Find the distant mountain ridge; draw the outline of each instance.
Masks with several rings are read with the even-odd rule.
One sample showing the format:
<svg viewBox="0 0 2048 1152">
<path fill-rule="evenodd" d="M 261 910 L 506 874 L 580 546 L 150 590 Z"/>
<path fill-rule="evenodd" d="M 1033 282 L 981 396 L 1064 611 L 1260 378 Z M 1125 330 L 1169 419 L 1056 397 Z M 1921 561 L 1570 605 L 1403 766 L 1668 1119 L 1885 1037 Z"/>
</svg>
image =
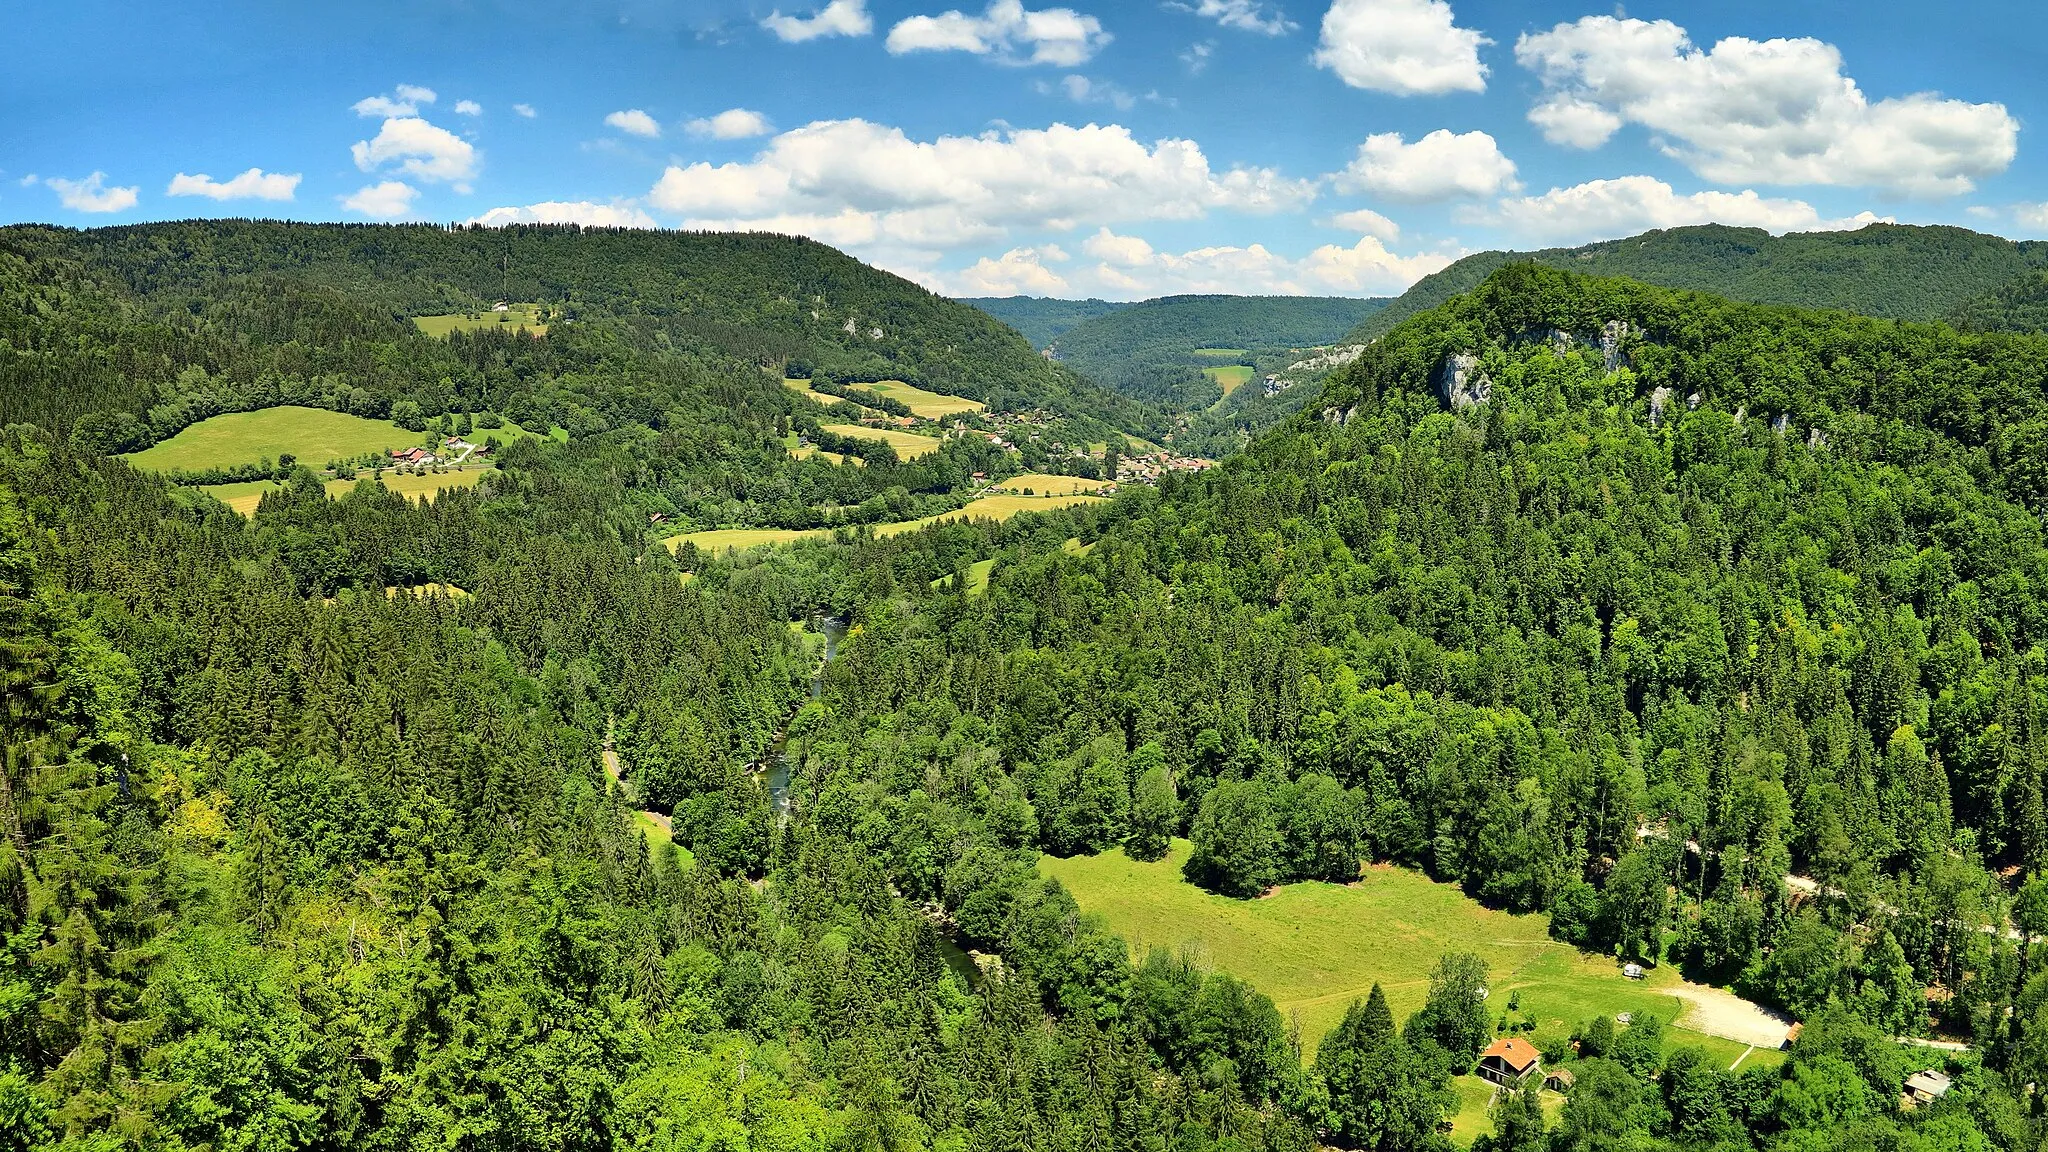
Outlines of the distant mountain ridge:
<svg viewBox="0 0 2048 1152">
<path fill-rule="evenodd" d="M 1098 299 L 1073 300 L 1024 296 L 993 298 L 959 298 L 959 302 L 978 308 L 1021 333 L 1036 348 L 1042 349 L 1071 329 L 1083 323 L 1131 306 L 1127 303 L 1106 301 Z"/>
<path fill-rule="evenodd" d="M 1358 343 L 1379 336 L 1403 320 L 1475 288 L 1505 264 L 1524 261 L 1601 276 L 1622 276 L 1665 287 L 1704 291 L 1737 300 L 1843 310 L 1879 317 L 1909 320 L 1942 320 L 2033 272 L 2048 267 L 2048 242 L 2010 240 L 1956 227 L 1875 224 L 1853 232 L 1790 233 L 1779 237 L 1760 229 L 1713 224 L 1647 232 L 1637 236 L 1574 247 L 1522 252 L 1489 251 L 1471 255 L 1424 279 L 1352 331 L 1347 339 Z"/>
</svg>

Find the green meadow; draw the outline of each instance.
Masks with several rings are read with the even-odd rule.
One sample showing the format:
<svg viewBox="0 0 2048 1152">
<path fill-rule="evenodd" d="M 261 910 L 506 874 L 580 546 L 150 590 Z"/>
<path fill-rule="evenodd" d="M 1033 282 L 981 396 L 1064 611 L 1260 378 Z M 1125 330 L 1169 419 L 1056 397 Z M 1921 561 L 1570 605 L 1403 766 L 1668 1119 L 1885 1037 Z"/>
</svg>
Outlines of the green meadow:
<svg viewBox="0 0 2048 1152">
<path fill-rule="evenodd" d="M 1670 1024 L 1687 1006 L 1667 989 L 1680 983 L 1675 971 L 1657 969 L 1644 981 L 1629 981 L 1611 958 L 1583 953 L 1548 937 L 1547 917 L 1488 910 L 1454 887 L 1405 869 L 1374 865 L 1353 885 L 1306 882 L 1287 885 L 1258 900 L 1238 900 L 1208 893 L 1181 878 L 1191 845 L 1177 839 L 1165 860 L 1149 863 L 1132 861 L 1119 849 L 1093 857 L 1041 858 L 1041 871 L 1062 881 L 1086 912 L 1097 913 L 1139 953 L 1154 947 L 1187 951 L 1206 963 L 1245 979 L 1271 997 L 1284 1015 L 1299 1019 L 1306 1052 L 1338 1023 L 1349 1004 L 1380 983 L 1398 1020 L 1422 1007 L 1431 969 L 1442 954 L 1461 951 L 1479 954 L 1490 965 L 1492 1000 L 1506 1014 L 1511 1001 L 1536 1018 L 1536 1039 L 1565 1035 L 1596 1015 L 1653 1014 Z M 1672 1045 L 1698 1043 L 1727 1067 L 1750 1046 L 1674 1026 L 1666 1032 Z M 1779 1054 L 1757 1051 L 1743 1062 L 1776 1061 Z"/>
<path fill-rule="evenodd" d="M 281 406 L 249 412 L 223 414 L 206 419 L 149 448 L 123 457 L 132 465 L 150 471 L 196 471 L 254 463 L 288 454 L 317 469 L 325 463 L 422 443 L 424 437 L 387 420 L 375 420 L 323 409 L 295 406 Z"/>
<path fill-rule="evenodd" d="M 1226 397 L 1251 380 L 1256 370 L 1247 365 L 1225 365 L 1205 368 L 1204 373 L 1219 384 Z"/>
<path fill-rule="evenodd" d="M 508 305 L 507 312 L 499 313 L 486 309 L 467 313 L 414 317 L 414 324 L 426 335 L 442 339 L 456 331 L 470 331 L 496 329 L 510 332 L 523 329 L 536 336 L 546 335 L 548 311 L 543 304 L 520 303 Z"/>
</svg>

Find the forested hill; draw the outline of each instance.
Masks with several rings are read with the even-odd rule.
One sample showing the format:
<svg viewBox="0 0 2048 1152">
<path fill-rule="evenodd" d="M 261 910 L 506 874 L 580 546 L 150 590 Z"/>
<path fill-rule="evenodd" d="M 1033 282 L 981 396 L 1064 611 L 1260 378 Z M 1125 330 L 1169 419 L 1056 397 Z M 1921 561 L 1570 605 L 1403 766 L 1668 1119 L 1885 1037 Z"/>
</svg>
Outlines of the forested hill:
<svg viewBox="0 0 2048 1152">
<path fill-rule="evenodd" d="M 1061 362 L 1090 379 L 1127 395 L 1183 408 L 1205 408 L 1221 395 L 1209 370 L 1233 364 L 1249 367 L 1258 364 L 1262 353 L 1302 349 L 1335 343 L 1362 319 L 1385 306 L 1381 299 L 1201 295 L 1166 297 L 1135 304 L 1075 325 L 1053 342 L 1052 349 Z"/>
<path fill-rule="evenodd" d="M 704 234 L 552 227 L 465 228 L 196 221 L 77 231 L 31 226 L 0 228 L 0 424 L 22 420 L 64 430 L 83 416 L 119 429 L 107 448 L 156 439 L 214 411 L 292 400 L 347 410 L 413 400 L 431 415 L 454 405 L 537 408 L 573 432 L 648 416 L 648 397 L 684 374 L 743 366 L 800 376 L 893 378 L 1005 407 L 1033 408 L 1142 432 L 1147 414 L 1038 356 L 1022 338 L 983 314 L 809 240 L 762 234 Z M 503 342 L 437 341 L 417 332 L 410 317 L 488 309 L 499 299 L 550 305 L 565 317 L 547 335 L 549 365 L 494 377 L 486 362 L 504 359 Z M 624 377 L 593 390 L 587 376 Z"/>
<path fill-rule="evenodd" d="M 1875 224 L 1857 231 L 1772 235 L 1762 230 L 1711 225 L 1652 231 L 1638 236 L 1575 247 L 1520 253 L 1490 251 L 1469 256 L 1415 284 L 1385 310 L 1366 319 L 1348 338 L 1358 343 L 1383 334 L 1399 322 L 1475 288 L 1504 263 L 1523 260 L 1600 276 L 1624 276 L 1663 286 L 1701 291 L 1740 300 L 1846 310 L 1868 315 L 1919 320 L 1945 319 L 1959 308 L 2048 263 L 2048 243 L 2012 241 L 1959 228 Z"/>
<path fill-rule="evenodd" d="M 1129 306 L 1125 304 L 1094 299 L 1078 300 L 1014 296 L 995 298 L 961 298 L 959 302 L 977 307 L 1021 333 L 1036 348 L 1043 348 L 1076 325 Z"/>
</svg>

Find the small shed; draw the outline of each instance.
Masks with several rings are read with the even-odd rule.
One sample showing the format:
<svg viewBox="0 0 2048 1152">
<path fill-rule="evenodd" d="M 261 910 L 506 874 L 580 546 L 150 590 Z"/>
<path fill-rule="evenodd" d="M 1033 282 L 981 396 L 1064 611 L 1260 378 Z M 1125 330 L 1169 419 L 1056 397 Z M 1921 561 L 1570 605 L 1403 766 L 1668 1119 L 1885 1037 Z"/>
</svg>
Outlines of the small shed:
<svg viewBox="0 0 2048 1152">
<path fill-rule="evenodd" d="M 1481 1078 L 1504 1087 L 1519 1088 L 1530 1075 L 1540 1071 L 1540 1054 L 1532 1044 L 1520 1038 L 1496 1039 L 1480 1056 L 1477 1072 Z"/>
<path fill-rule="evenodd" d="M 1940 1069 L 1928 1069 L 1916 1073 L 1908 1078 L 1905 1085 L 1906 1095 L 1916 1106 L 1931 1104 L 1942 1097 L 1952 1086 L 1951 1078 Z"/>
<path fill-rule="evenodd" d="M 1544 1078 L 1543 1083 L 1543 1088 L 1563 1094 L 1569 1094 L 1575 1082 L 1575 1076 L 1569 1068 L 1563 1067 L 1557 1067 L 1548 1071 Z"/>
</svg>

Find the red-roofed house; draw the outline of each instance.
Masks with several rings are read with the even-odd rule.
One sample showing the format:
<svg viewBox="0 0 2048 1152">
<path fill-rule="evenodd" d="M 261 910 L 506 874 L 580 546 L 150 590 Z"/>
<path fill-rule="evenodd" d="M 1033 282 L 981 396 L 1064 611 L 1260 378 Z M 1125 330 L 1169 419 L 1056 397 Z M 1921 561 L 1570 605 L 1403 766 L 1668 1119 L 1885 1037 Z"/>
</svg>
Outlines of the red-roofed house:
<svg viewBox="0 0 2048 1152">
<path fill-rule="evenodd" d="M 1501 1086 L 1519 1088 L 1527 1077 L 1540 1070 L 1540 1054 L 1532 1044 L 1520 1038 L 1496 1039 L 1480 1056 L 1477 1071 L 1480 1077 Z"/>
</svg>

